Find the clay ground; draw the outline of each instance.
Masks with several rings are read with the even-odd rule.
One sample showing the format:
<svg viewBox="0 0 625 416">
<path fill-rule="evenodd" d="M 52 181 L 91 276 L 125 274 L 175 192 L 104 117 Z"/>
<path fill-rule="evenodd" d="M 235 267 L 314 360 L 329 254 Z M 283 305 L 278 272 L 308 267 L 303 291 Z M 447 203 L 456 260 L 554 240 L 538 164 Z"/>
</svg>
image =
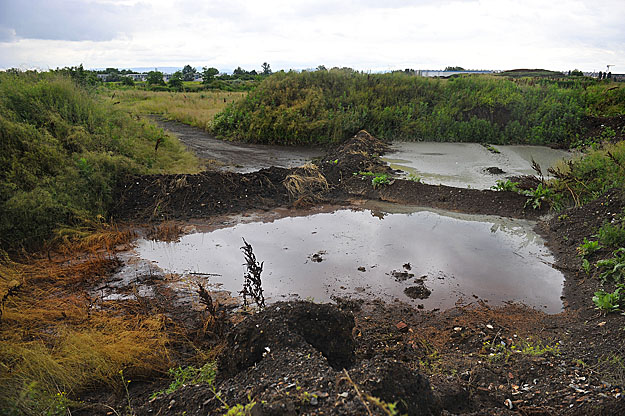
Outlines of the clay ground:
<svg viewBox="0 0 625 416">
<path fill-rule="evenodd" d="M 252 415 L 308 414 L 343 415 L 360 414 L 434 414 L 609 415 L 625 413 L 621 390 L 625 382 L 625 357 L 622 343 L 625 317 L 617 313 L 605 317 L 593 308 L 592 295 L 600 286 L 598 279 L 584 274 L 576 248 L 604 222 L 625 209 L 625 195 L 615 190 L 581 208 L 571 208 L 545 221 L 549 206 L 536 210 L 524 207 L 526 198 L 515 193 L 473 190 L 428 185 L 402 180 L 373 189 L 370 178 L 353 174 L 360 171 L 390 172 L 376 157 L 385 151 L 385 145 L 362 131 L 352 140 L 329 152 L 318 164 L 318 169 L 301 170 L 274 167 L 246 174 L 211 171 L 195 175 L 133 177 L 120 186 L 115 219 L 133 224 L 157 224 L 167 220 L 183 221 L 251 210 L 328 203 L 347 204 L 353 199 L 368 198 L 469 213 L 489 214 L 538 220 L 538 230 L 546 240 L 566 278 L 563 295 L 564 312 L 551 316 L 516 303 L 496 308 L 480 301 L 445 311 L 423 311 L 398 303 L 336 299 L 336 305 L 321 305 L 305 302 L 275 304 L 254 315 L 221 306 L 219 330 L 204 332 L 197 345 L 215 350 L 219 371 L 215 384 L 190 385 L 150 400 L 150 394 L 167 386 L 170 380 L 146 380 L 131 384 L 129 394 L 136 415 L 184 414 L 189 415 L 226 414 L 225 407 L 253 403 Z M 111 396 L 95 393 L 82 397 L 88 406 L 71 414 L 112 414 L 102 403 L 121 409 L 127 400 L 122 393 Z M 190 329 L 206 328 L 207 313 L 178 310 L 169 314 L 175 319 L 185 320 Z M 296 193 L 284 186 L 292 174 L 307 179 Z M 593 260 L 611 255 L 605 250 L 595 253 Z M 158 307 L 167 310 L 168 304 L 164 298 Z M 318 182 L 320 172 L 328 183 Z M 383 403 L 397 403 L 396 410 Z"/>
</svg>

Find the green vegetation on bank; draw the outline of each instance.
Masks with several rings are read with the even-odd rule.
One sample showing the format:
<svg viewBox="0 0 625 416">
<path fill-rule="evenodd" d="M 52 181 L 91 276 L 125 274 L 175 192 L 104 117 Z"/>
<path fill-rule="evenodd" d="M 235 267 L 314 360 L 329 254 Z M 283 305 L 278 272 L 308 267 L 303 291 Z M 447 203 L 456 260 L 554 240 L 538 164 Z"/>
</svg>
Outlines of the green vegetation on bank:
<svg viewBox="0 0 625 416">
<path fill-rule="evenodd" d="M 278 72 L 266 78 L 242 100 L 229 106 L 214 119 L 212 131 L 221 138 L 246 140 L 261 143 L 298 144 L 315 144 L 341 141 L 363 128 L 377 137 L 389 140 L 413 140 L 502 143 L 550 144 L 555 143 L 567 144 L 576 139 L 584 115 L 608 116 L 625 113 L 625 86 L 600 82 L 584 77 L 569 77 L 562 80 L 520 78 L 516 79 L 483 75 L 460 76 L 449 79 L 422 78 L 401 73 L 381 74 L 366 74 L 347 69 L 333 69 L 308 72 Z"/>
<path fill-rule="evenodd" d="M 590 150 L 581 158 L 575 160 L 555 170 L 556 178 L 551 184 L 551 188 L 557 193 L 570 200 L 574 205 L 581 205 L 597 198 L 607 191 L 613 188 L 625 189 L 625 141 L 620 141 L 616 143 L 607 143 Z"/>
<path fill-rule="evenodd" d="M 179 142 L 147 122 L 137 120 L 114 106 L 113 100 L 96 98 L 95 94 L 71 79 L 58 74 L 16 73 L 0 73 L 0 248 L 36 247 L 52 236 L 54 230 L 65 227 L 79 226 L 106 215 L 113 202 L 113 188 L 118 178 L 130 173 L 189 172 L 197 170 L 198 162 Z"/>
</svg>

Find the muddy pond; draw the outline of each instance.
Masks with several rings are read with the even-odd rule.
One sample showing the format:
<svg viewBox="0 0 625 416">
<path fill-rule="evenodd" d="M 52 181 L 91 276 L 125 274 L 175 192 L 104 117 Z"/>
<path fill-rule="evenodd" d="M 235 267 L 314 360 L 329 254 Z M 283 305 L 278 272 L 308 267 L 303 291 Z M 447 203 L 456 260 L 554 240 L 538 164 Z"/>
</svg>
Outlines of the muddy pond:
<svg viewBox="0 0 625 416">
<path fill-rule="evenodd" d="M 124 258 L 127 264 L 117 277 L 118 281 L 132 279 L 140 282 L 142 274 L 164 274 L 172 285 L 189 294 L 194 290 L 196 282 L 236 295 L 242 288 L 245 269 L 243 254 L 240 249 L 243 237 L 253 246 L 257 259 L 264 262 L 263 287 L 268 301 L 299 299 L 313 299 L 317 302 L 331 301 L 332 297 L 379 298 L 385 301 L 402 301 L 424 309 L 446 308 L 482 300 L 494 305 L 516 300 L 552 314 L 562 310 L 561 294 L 564 276 L 551 266 L 554 260 L 541 239 L 533 230 L 534 222 L 490 216 L 477 216 L 388 204 L 368 202 L 357 208 L 322 209 L 294 216 L 286 209 L 258 216 L 238 216 L 208 228 L 200 226 L 173 243 L 138 239 L 134 252 Z M 135 289 L 149 296 L 149 288 L 139 285 Z M 112 292 L 106 292 L 109 298 L 117 296 Z"/>
<path fill-rule="evenodd" d="M 393 150 L 382 158 L 393 168 L 422 179 L 424 183 L 435 185 L 439 184 L 461 188 L 488 189 L 495 184 L 497 180 L 504 180 L 508 177 L 537 174 L 532 168 L 532 159 L 538 163 L 545 177 L 549 177 L 548 169 L 576 156 L 576 153 L 542 146 L 512 145 L 495 145 L 496 152 L 490 151 L 485 147 L 476 143 L 403 142 L 395 142 L 393 146 Z"/>
</svg>

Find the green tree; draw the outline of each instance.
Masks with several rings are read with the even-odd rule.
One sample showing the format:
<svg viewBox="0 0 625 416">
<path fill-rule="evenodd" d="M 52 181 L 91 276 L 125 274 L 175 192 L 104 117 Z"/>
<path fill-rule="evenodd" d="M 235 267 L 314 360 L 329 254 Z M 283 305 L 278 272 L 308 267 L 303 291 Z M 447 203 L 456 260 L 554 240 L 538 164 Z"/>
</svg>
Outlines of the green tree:
<svg viewBox="0 0 625 416">
<path fill-rule="evenodd" d="M 147 76 L 147 80 L 146 80 L 148 85 L 165 85 L 165 81 L 163 79 L 163 73 L 159 71 L 150 71 Z"/>
<path fill-rule="evenodd" d="M 192 81 L 194 80 L 197 73 L 197 70 L 193 67 L 189 65 L 185 65 L 183 69 L 182 70 L 182 80 L 187 81 Z"/>
<path fill-rule="evenodd" d="M 238 76 L 246 75 L 248 73 L 247 71 L 243 69 L 239 66 L 233 71 L 233 75 Z"/>
<path fill-rule="evenodd" d="M 215 76 L 219 73 L 218 69 L 217 69 L 213 67 L 206 68 L 208 67 L 203 67 L 202 76 L 203 81 L 201 82 L 204 84 L 209 84 L 213 81 Z"/>
<path fill-rule="evenodd" d="M 184 90 L 183 89 L 183 75 L 180 71 L 176 71 L 171 77 L 169 80 L 168 85 L 171 90 L 180 91 Z"/>
<path fill-rule="evenodd" d="M 463 71 L 466 70 L 462 67 L 458 66 L 447 66 L 444 71 Z"/>
<path fill-rule="evenodd" d="M 135 85 L 135 81 L 131 77 L 127 76 L 123 76 L 122 78 L 121 76 L 121 81 L 122 85 L 133 86 Z"/>
<path fill-rule="evenodd" d="M 270 64 L 269 64 L 266 62 L 265 61 L 262 65 L 263 75 L 269 75 L 273 72 L 272 71 L 270 67 Z"/>
</svg>

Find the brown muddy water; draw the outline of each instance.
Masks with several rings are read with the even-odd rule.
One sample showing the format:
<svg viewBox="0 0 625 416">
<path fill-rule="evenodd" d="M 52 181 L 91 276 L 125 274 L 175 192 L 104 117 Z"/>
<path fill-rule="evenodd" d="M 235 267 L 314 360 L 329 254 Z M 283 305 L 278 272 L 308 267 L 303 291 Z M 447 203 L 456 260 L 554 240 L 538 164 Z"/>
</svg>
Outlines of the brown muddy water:
<svg viewBox="0 0 625 416">
<path fill-rule="evenodd" d="M 435 185 L 444 185 L 462 188 L 487 189 L 496 184 L 496 180 L 504 180 L 511 176 L 534 175 L 537 173 L 532 168 L 532 159 L 538 163 L 545 177 L 549 178 L 548 168 L 556 166 L 563 161 L 575 157 L 577 153 L 540 146 L 514 145 L 494 145 L 500 153 L 493 153 L 480 144 L 474 143 L 405 142 L 397 142 L 393 144 L 393 150 L 381 158 L 393 168 L 422 179 L 424 183 Z M 503 172 L 499 174 L 490 173 L 487 168 L 498 168 Z"/>
<path fill-rule="evenodd" d="M 340 209 L 297 216 L 269 214 L 270 219 L 259 217 L 236 217 L 207 232 L 194 232 L 183 236 L 176 242 L 163 242 L 138 239 L 134 252 L 124 255 L 125 267 L 113 280 L 120 286 L 133 280 L 135 293 L 151 295 L 147 276 L 164 275 L 169 284 L 190 294 L 198 281 L 216 290 L 225 290 L 236 296 L 243 286 L 244 261 L 241 249 L 243 237 L 253 246 L 257 259 L 264 262 L 263 285 L 268 302 L 296 299 L 313 299 L 318 302 L 330 301 L 332 297 L 379 298 L 386 301 L 397 300 L 427 309 L 446 308 L 482 300 L 497 305 L 511 301 L 517 301 L 550 313 L 562 311 L 561 295 L 564 276 L 551 266 L 554 260 L 541 239 L 533 230 L 534 222 L 490 216 L 479 216 L 379 203 L 367 203 L 358 209 Z M 101 295 L 110 300 L 124 298 L 110 286 Z"/>
</svg>

